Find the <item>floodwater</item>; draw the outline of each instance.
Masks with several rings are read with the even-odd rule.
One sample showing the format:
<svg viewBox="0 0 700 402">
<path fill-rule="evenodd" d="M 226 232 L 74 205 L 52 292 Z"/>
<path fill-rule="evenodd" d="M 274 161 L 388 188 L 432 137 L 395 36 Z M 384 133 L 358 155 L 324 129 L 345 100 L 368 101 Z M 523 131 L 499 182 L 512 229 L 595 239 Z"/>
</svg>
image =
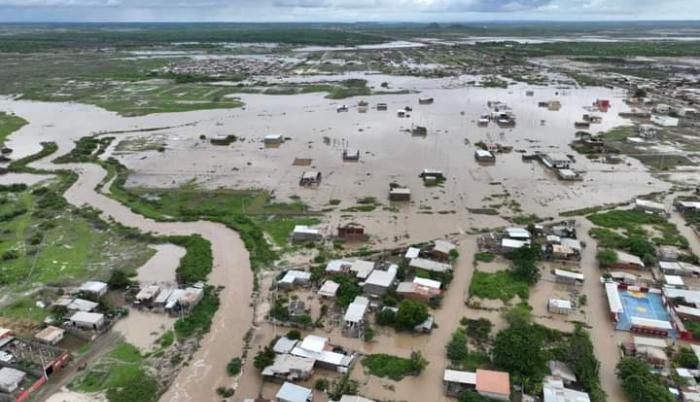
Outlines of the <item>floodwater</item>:
<svg viewBox="0 0 700 402">
<path fill-rule="evenodd" d="M 161 235 L 185 235 L 198 233 L 212 243 L 214 266 L 208 282 L 222 288 L 220 296 L 221 305 L 211 330 L 203 339 L 189 366 L 181 370 L 169 391 L 162 397 L 162 401 L 218 400 L 213 391 L 217 384 L 223 384 L 226 379 L 225 365 L 231 357 L 221 351 L 229 351 L 232 355 L 243 349 L 243 337 L 252 319 L 252 309 L 240 307 L 249 304 L 253 281 L 247 252 L 238 234 L 222 225 L 204 221 L 181 223 L 160 223 L 135 214 L 131 210 L 94 190 L 107 173 L 99 166 L 90 164 L 70 164 L 59 167 L 75 170 L 79 175 L 79 179 L 65 194 L 66 199 L 75 206 L 89 205 L 101 211 L 105 217 L 110 217 L 127 226 Z M 50 161 L 71 149 L 73 141 L 85 135 L 107 130 L 129 130 L 164 123 L 156 117 L 140 119 L 126 119 L 97 108 L 72 104 L 47 104 L 4 100 L 0 102 L 0 110 L 13 110 L 31 122 L 12 136 L 7 145 L 15 149 L 14 156 L 19 158 L 36 152 L 40 149 L 39 141 L 56 141 L 59 146 L 59 153 L 37 162 L 32 166 L 49 169 L 57 169 Z M 185 113 L 174 119 L 184 124 L 193 120 Z M 217 113 L 212 111 L 197 116 L 201 118 Z"/>
<path fill-rule="evenodd" d="M 128 316 L 120 320 L 114 325 L 113 329 L 123 335 L 126 341 L 144 351 L 150 349 L 154 343 L 163 333 L 172 328 L 176 319 L 166 314 L 153 312 L 130 308 Z"/>
<path fill-rule="evenodd" d="M 66 389 L 56 393 L 51 396 L 47 399 L 47 402 L 102 402 L 107 400 L 105 396 L 101 394 L 86 394 L 70 391 Z"/>
<path fill-rule="evenodd" d="M 602 88 L 564 89 L 519 85 L 504 89 L 463 87 L 468 78 L 424 81 L 413 77 L 399 77 L 389 83 L 392 89 L 410 89 L 435 98 L 433 105 L 418 105 L 418 94 L 371 96 L 367 101 L 389 103 L 389 111 L 360 113 L 353 107 L 346 113 L 336 113 L 338 104 L 355 105 L 361 98 L 332 101 L 319 94 L 291 96 L 243 95 L 245 109 L 199 111 L 125 118 L 89 105 L 0 100 L 0 110 L 12 111 L 31 122 L 7 141 L 17 158 L 40 151 L 39 141 L 56 141 L 62 154 L 68 151 L 79 137 L 95 133 L 131 131 L 128 137 L 159 135 L 167 141 L 167 152 L 122 154 L 117 157 L 135 172 L 128 184 L 142 186 L 175 186 L 194 179 L 205 187 L 254 188 L 270 189 L 280 201 L 296 195 L 314 208 L 325 208 L 330 199 L 341 199 L 341 205 L 324 218 L 323 229 L 328 232 L 349 219 L 340 209 L 355 205 L 357 198 L 373 196 L 385 205 L 372 212 L 354 214 L 351 219 L 365 226 L 374 245 L 401 245 L 456 234 L 462 237 L 460 249 L 462 256 L 442 309 L 435 311 L 439 327 L 431 336 L 379 335 L 376 343 L 365 344 L 334 335 L 332 341 L 367 352 L 378 351 L 406 356 L 413 350 L 421 350 L 431 362 L 423 376 L 398 383 L 395 392 L 382 385 L 385 381 L 364 376 L 359 365 L 353 372 L 371 397 L 383 399 L 436 400 L 444 366 L 444 346 L 462 315 L 489 317 L 501 325 L 498 312 L 483 312 L 465 308 L 464 301 L 473 270 L 470 257 L 476 251 L 473 237 L 463 235 L 471 229 L 505 225 L 501 217 L 471 214 L 467 209 L 486 207 L 485 197 L 506 192 L 527 212 L 550 217 L 559 211 L 628 200 L 636 195 L 669 188 L 667 184 L 653 178 L 637 161 L 611 167 L 577 156 L 576 169 L 588 171 L 584 182 L 562 183 L 538 164 L 522 162 L 519 152 L 498 155 L 494 165 L 479 165 L 473 157 L 475 141 L 496 142 L 513 146 L 516 150 L 570 152 L 568 145 L 576 131 L 572 125 L 598 97 L 610 99 L 613 106 L 593 132 L 628 123 L 616 115 L 626 109 L 622 92 Z M 232 381 L 226 374 L 225 364 L 243 349 L 243 337 L 253 321 L 251 298 L 253 280 L 247 253 L 238 235 L 224 226 L 209 222 L 156 222 L 133 213 L 126 207 L 94 190 L 107 172 L 93 164 L 60 165 L 78 172 L 79 179 L 65 194 L 71 204 L 92 206 L 125 225 L 164 235 L 200 234 L 212 242 L 215 265 L 209 282 L 223 287 L 220 308 L 213 325 L 189 365 L 182 370 L 162 401 L 218 400 L 213 390 Z M 584 286 L 593 313 L 585 317 L 592 327 L 597 356 L 603 360 L 601 378 L 611 397 L 619 396 L 614 376 L 615 352 L 602 289 L 593 279 Z M 514 128 L 478 127 L 476 121 L 490 99 L 509 103 L 519 122 Z M 139 272 L 140 280 L 165 278 L 179 258 L 172 249 L 157 253 Z M 242 397 L 258 394 L 261 384 L 248 359 L 237 394 Z M 386 199 L 390 182 L 411 187 L 412 202 L 392 205 Z M 424 187 L 418 175 L 423 168 L 443 169 L 448 180 L 440 187 Z M 298 179 L 305 169 L 322 171 L 323 181 L 318 189 L 299 188 Z M 234 133 L 242 139 L 228 147 L 216 147 L 198 138 L 203 134 L 208 137 Z M 154 319 L 132 338 L 144 346 L 163 325 Z M 261 141 L 267 133 L 280 133 L 292 139 L 277 148 L 265 148 Z M 253 338 L 253 352 L 273 336 L 273 329 L 261 324 Z M 359 148 L 362 154 L 358 163 L 342 163 L 341 152 L 345 147 Z M 556 112 L 537 107 L 537 101 L 560 100 L 563 108 Z M 428 126 L 426 137 L 414 137 L 405 131 L 414 125 Z M 394 111 L 405 106 L 414 107 L 410 118 L 399 119 Z M 294 157 L 313 159 L 310 167 L 292 167 Z M 586 270 L 596 267 L 592 250 L 580 265 Z M 53 155 L 32 166 L 54 169 Z M 141 323 L 150 319 L 137 313 L 132 318 Z M 169 126 L 158 131 L 137 131 Z M 526 96 L 525 90 L 534 90 L 534 96 Z"/>
<path fill-rule="evenodd" d="M 176 283 L 176 271 L 181 259 L 185 254 L 187 250 L 182 247 L 171 244 L 162 244 L 149 246 L 157 252 L 142 266 L 137 269 L 137 281 L 142 285 L 152 284 L 167 285 L 171 285 Z"/>
</svg>

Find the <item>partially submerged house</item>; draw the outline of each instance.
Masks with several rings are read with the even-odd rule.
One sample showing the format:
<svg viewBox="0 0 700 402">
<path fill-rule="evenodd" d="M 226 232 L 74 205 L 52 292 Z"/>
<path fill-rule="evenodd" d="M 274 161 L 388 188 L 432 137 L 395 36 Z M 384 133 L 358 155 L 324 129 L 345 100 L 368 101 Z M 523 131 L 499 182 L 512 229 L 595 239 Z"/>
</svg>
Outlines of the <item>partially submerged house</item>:
<svg viewBox="0 0 700 402">
<path fill-rule="evenodd" d="M 317 241 L 322 240 L 323 237 L 320 230 L 304 225 L 295 225 L 292 232 L 292 241 L 298 242 L 301 241 Z"/>
<path fill-rule="evenodd" d="M 561 153 L 548 153 L 541 156 L 542 161 L 547 167 L 555 169 L 569 169 L 571 165 L 571 160 L 568 155 Z"/>
<path fill-rule="evenodd" d="M 330 298 L 335 298 L 337 292 L 340 286 L 338 283 L 331 280 L 326 280 L 318 291 L 318 295 L 321 297 Z"/>
<path fill-rule="evenodd" d="M 349 224 L 344 226 L 338 226 L 337 231 L 337 238 L 346 241 L 364 241 L 368 238 L 363 227 L 356 225 Z"/>
<path fill-rule="evenodd" d="M 677 127 L 679 124 L 679 119 L 674 117 L 658 115 L 652 115 L 650 119 L 652 123 L 662 127 Z"/>
<path fill-rule="evenodd" d="M 284 141 L 284 137 L 280 134 L 269 134 L 264 137 L 263 141 L 265 145 L 270 146 L 276 146 L 282 144 Z"/>
<path fill-rule="evenodd" d="M 655 202 L 649 200 L 639 199 L 640 198 L 634 200 L 634 209 L 646 212 L 651 212 L 665 216 L 669 213 L 666 208 L 663 204 Z"/>
<path fill-rule="evenodd" d="M 413 282 L 402 282 L 397 286 L 396 293 L 402 297 L 427 302 L 434 297 L 440 296 L 442 292 L 439 285 L 441 285 L 439 281 L 434 281 L 430 284 L 416 281 L 417 277 Z M 437 282 L 438 286 L 433 285 Z"/>
<path fill-rule="evenodd" d="M 549 313 L 561 314 L 566 315 L 570 314 L 573 310 L 572 304 L 570 300 L 556 299 L 549 299 L 547 308 Z"/>
<path fill-rule="evenodd" d="M 54 326 L 48 326 L 42 330 L 34 335 L 34 338 L 40 342 L 50 345 L 54 346 L 58 344 L 63 338 L 65 334 L 65 330 Z"/>
<path fill-rule="evenodd" d="M 584 281 L 584 275 L 580 273 L 559 269 L 554 269 L 555 282 L 570 285 L 575 285 L 582 286 Z"/>
<path fill-rule="evenodd" d="M 160 287 L 157 285 L 152 285 L 141 288 L 135 297 L 135 304 L 142 306 L 151 306 L 160 291 Z"/>
<path fill-rule="evenodd" d="M 476 149 L 474 155 L 475 159 L 480 162 L 488 163 L 495 162 L 495 155 L 490 151 L 482 149 Z"/>
<path fill-rule="evenodd" d="M 390 187 L 389 194 L 389 201 L 410 201 L 411 197 L 411 189 L 404 187 Z"/>
<path fill-rule="evenodd" d="M 92 295 L 99 297 L 104 295 L 108 292 L 108 287 L 107 283 L 99 281 L 88 281 L 83 283 L 79 289 L 80 292 Z"/>
<path fill-rule="evenodd" d="M 610 265 L 610 268 L 619 269 L 644 269 L 645 265 L 641 258 L 631 254 L 618 250 L 614 250 L 617 258 L 616 262 Z"/>
<path fill-rule="evenodd" d="M 286 381 L 304 381 L 310 378 L 313 374 L 313 369 L 315 364 L 315 360 L 311 358 L 295 356 L 288 354 L 277 354 L 273 364 L 264 368 L 261 373 L 263 377 L 285 380 Z"/>
<path fill-rule="evenodd" d="M 290 288 L 298 286 L 305 286 L 309 284 L 311 277 L 311 273 L 309 272 L 297 270 L 288 270 L 285 274 L 277 283 L 279 287 L 286 288 Z"/>
<path fill-rule="evenodd" d="M 453 267 L 449 264 L 418 257 L 413 259 L 409 261 L 409 267 L 420 270 L 428 272 L 443 273 L 447 272 L 452 271 Z"/>
<path fill-rule="evenodd" d="M 315 171 L 308 171 L 303 173 L 300 179 L 300 185 L 305 187 L 311 186 L 320 185 L 322 178 L 321 172 Z"/>
<path fill-rule="evenodd" d="M 559 376 L 549 376 L 544 378 L 543 385 L 543 402 L 590 402 L 590 399 L 587 393 L 565 387 L 564 382 Z"/>
<path fill-rule="evenodd" d="M 385 270 L 376 269 L 372 271 L 365 281 L 363 287 L 364 293 L 370 296 L 380 297 L 386 293 L 392 286 L 396 278 L 398 271 L 398 265 L 392 264 Z"/>
<path fill-rule="evenodd" d="M 97 331 L 103 328 L 105 324 L 105 318 L 103 314 L 99 313 L 85 312 L 80 311 L 73 314 L 70 318 L 70 324 L 75 327 L 91 330 Z"/>
<path fill-rule="evenodd" d="M 276 397 L 277 402 L 311 402 L 313 398 L 313 392 L 312 390 L 289 382 L 285 382 L 277 393 L 275 397 Z"/>
<path fill-rule="evenodd" d="M 440 260 L 445 261 L 449 260 L 454 249 L 456 251 L 457 247 L 454 243 L 444 240 L 436 240 L 433 247 L 430 252 L 433 257 Z"/>
<path fill-rule="evenodd" d="M 443 377 L 444 390 L 446 394 L 452 396 L 457 396 L 465 390 L 474 390 L 483 397 L 504 401 L 510 401 L 510 381 L 509 374 L 505 372 L 477 369 L 475 373 L 471 372 L 445 369 Z"/>
<path fill-rule="evenodd" d="M 362 296 L 356 296 L 353 302 L 348 306 L 343 320 L 344 324 L 343 329 L 343 335 L 356 337 L 361 335 L 365 325 L 365 318 L 369 305 L 369 299 Z"/>
<path fill-rule="evenodd" d="M 359 149 L 346 148 L 345 150 L 344 148 L 342 155 L 342 159 L 345 161 L 359 161 L 360 157 L 360 153 Z"/>
<path fill-rule="evenodd" d="M 350 272 L 354 273 L 357 278 L 361 280 L 366 280 L 367 278 L 375 268 L 375 262 L 371 261 L 361 260 L 357 260 L 352 262 L 350 268 L 349 267 Z"/>
<path fill-rule="evenodd" d="M 325 270 L 326 274 L 338 274 L 350 272 L 353 265 L 353 262 L 346 261 L 342 260 L 332 260 L 327 263 Z M 373 269 L 373 264 L 372 267 Z"/>
</svg>

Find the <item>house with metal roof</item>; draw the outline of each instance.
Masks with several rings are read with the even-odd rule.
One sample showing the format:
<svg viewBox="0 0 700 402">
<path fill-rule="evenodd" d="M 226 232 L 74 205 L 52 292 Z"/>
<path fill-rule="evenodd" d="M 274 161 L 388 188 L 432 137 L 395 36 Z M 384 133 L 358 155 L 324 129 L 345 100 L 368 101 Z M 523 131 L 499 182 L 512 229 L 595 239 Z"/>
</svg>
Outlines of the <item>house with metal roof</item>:
<svg viewBox="0 0 700 402">
<path fill-rule="evenodd" d="M 313 398 L 313 392 L 312 390 L 289 382 L 285 382 L 277 393 L 276 398 L 278 402 L 311 402 Z"/>
</svg>

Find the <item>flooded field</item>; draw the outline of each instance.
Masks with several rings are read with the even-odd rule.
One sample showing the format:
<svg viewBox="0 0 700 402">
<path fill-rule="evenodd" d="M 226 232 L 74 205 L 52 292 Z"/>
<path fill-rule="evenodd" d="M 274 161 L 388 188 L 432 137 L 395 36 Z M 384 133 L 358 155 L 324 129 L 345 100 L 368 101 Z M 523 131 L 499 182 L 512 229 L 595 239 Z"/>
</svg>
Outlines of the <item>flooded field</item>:
<svg viewBox="0 0 700 402">
<path fill-rule="evenodd" d="M 566 210 L 628 200 L 636 195 L 669 188 L 667 184 L 652 177 L 637 161 L 616 165 L 603 165 L 578 156 L 575 167 L 586 172 L 583 182 L 562 182 L 537 162 L 523 162 L 520 152 L 571 152 L 568 146 L 576 130 L 572 125 L 597 98 L 611 99 L 612 107 L 594 131 L 603 131 L 628 122 L 616 115 L 626 109 L 621 92 L 602 88 L 564 89 L 518 85 L 505 89 L 463 87 L 461 80 L 426 80 L 399 78 L 390 86 L 422 93 L 372 96 L 369 110 L 362 114 L 354 106 L 362 97 L 336 102 L 315 94 L 288 96 L 243 95 L 244 110 L 214 110 L 125 118 L 88 105 L 0 100 L 0 109 L 14 112 L 31 122 L 8 140 L 17 158 L 37 152 L 41 141 L 56 141 L 60 154 L 67 152 L 80 137 L 103 133 L 125 138 L 156 136 L 166 149 L 110 153 L 133 171 L 127 186 L 172 187 L 193 181 L 206 188 L 258 188 L 270 190 L 279 201 L 297 196 L 315 210 L 327 209 L 331 199 L 339 200 L 339 205 L 326 213 L 322 226 L 329 234 L 339 223 L 351 221 L 363 224 L 375 245 L 393 246 L 458 234 L 462 258 L 455 270 L 455 277 L 441 308 L 435 312 L 439 327 L 429 336 L 399 335 L 381 332 L 371 344 L 329 333 L 333 342 L 364 353 L 381 352 L 405 356 L 418 349 L 432 362 L 422 376 L 394 383 L 367 376 L 357 364 L 352 374 L 371 398 L 399 400 L 447 400 L 439 390 L 444 362 L 444 346 L 459 323 L 455 317 L 490 318 L 496 331 L 504 326 L 499 312 L 469 309 L 464 304 L 473 271 L 471 256 L 476 252 L 475 237 L 467 235 L 470 230 L 507 224 L 501 216 L 477 214 L 469 211 L 487 207 L 492 196 L 506 193 L 509 200 L 516 200 L 519 207 L 501 211 L 506 215 L 533 213 L 545 217 Z M 78 181 L 64 194 L 71 204 L 92 206 L 125 225 L 154 233 L 173 235 L 198 233 L 213 243 L 214 267 L 209 282 L 222 287 L 221 305 L 212 326 L 190 364 L 182 370 L 162 401 L 217 400 L 212 388 L 233 382 L 226 374 L 225 364 L 242 350 L 244 336 L 254 319 L 250 298 L 253 281 L 246 250 L 237 234 L 222 225 L 208 222 L 160 223 L 142 217 L 95 190 L 107 172 L 93 164 L 60 165 L 80 173 Z M 170 318 L 134 311 L 114 328 L 140 348 L 147 349 L 172 322 Z M 138 282 L 171 282 L 183 249 L 169 245 L 156 246 L 156 255 L 138 270 Z M 487 101 L 507 102 L 518 120 L 514 128 L 476 125 L 480 114 L 487 112 Z M 268 397 L 273 396 L 277 386 L 262 383 L 249 361 L 239 382 L 236 400 L 261 392 Z M 516 151 L 497 155 L 495 165 L 481 165 L 474 160 L 474 144 L 481 141 L 512 146 Z M 258 320 L 252 343 L 253 351 L 270 341 L 279 330 Z M 386 196 L 391 182 L 412 188 L 411 203 L 390 203 Z M 426 168 L 444 170 L 447 180 L 438 187 L 425 187 L 417 175 Z M 318 170 L 324 175 L 320 187 L 300 188 L 299 179 L 304 170 Z M 616 360 L 603 360 L 604 388 L 614 394 L 618 389 L 612 371 Z M 608 323 L 585 317 L 593 328 L 594 344 L 611 335 Z M 550 291 L 565 292 L 546 283 L 532 295 L 538 315 L 543 315 L 541 303 Z M 373 212 L 348 212 L 363 197 L 375 197 L 379 205 Z M 275 149 L 263 146 L 264 135 L 276 132 L 290 138 Z M 211 145 L 209 137 L 234 134 L 240 139 L 229 146 Z M 360 149 L 359 162 L 343 162 L 341 154 L 346 147 Z M 538 107 L 537 102 L 557 99 L 563 104 L 558 112 Z M 426 136 L 412 136 L 409 130 L 418 125 L 428 127 Z M 544 317 L 547 325 L 570 330 L 569 324 Z M 413 107 L 408 118 L 398 118 L 395 109 Z M 435 104 L 419 105 L 418 96 L 434 96 Z M 312 160 L 307 167 L 291 166 L 296 158 Z M 49 157 L 33 166 L 55 169 Z M 585 261 L 584 270 L 593 266 L 593 249 Z M 380 102 L 388 104 L 388 111 L 377 111 L 373 106 Z M 351 109 L 340 114 L 335 109 L 345 103 Z M 602 302 L 594 301 L 592 308 L 603 309 Z M 591 279 L 591 290 L 602 294 Z"/>
</svg>

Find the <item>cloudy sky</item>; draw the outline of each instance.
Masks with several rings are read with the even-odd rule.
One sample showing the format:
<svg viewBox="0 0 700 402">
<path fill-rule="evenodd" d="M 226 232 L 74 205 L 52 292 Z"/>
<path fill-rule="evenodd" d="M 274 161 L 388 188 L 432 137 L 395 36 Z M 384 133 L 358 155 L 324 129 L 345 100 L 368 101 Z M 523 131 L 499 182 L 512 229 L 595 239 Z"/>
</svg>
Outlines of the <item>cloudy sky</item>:
<svg viewBox="0 0 700 402">
<path fill-rule="evenodd" d="M 434 21 L 515 20 L 533 19 L 542 20 L 589 20 L 700 19 L 700 0 L 0 0 L 0 21 L 242 21 Z"/>
</svg>

